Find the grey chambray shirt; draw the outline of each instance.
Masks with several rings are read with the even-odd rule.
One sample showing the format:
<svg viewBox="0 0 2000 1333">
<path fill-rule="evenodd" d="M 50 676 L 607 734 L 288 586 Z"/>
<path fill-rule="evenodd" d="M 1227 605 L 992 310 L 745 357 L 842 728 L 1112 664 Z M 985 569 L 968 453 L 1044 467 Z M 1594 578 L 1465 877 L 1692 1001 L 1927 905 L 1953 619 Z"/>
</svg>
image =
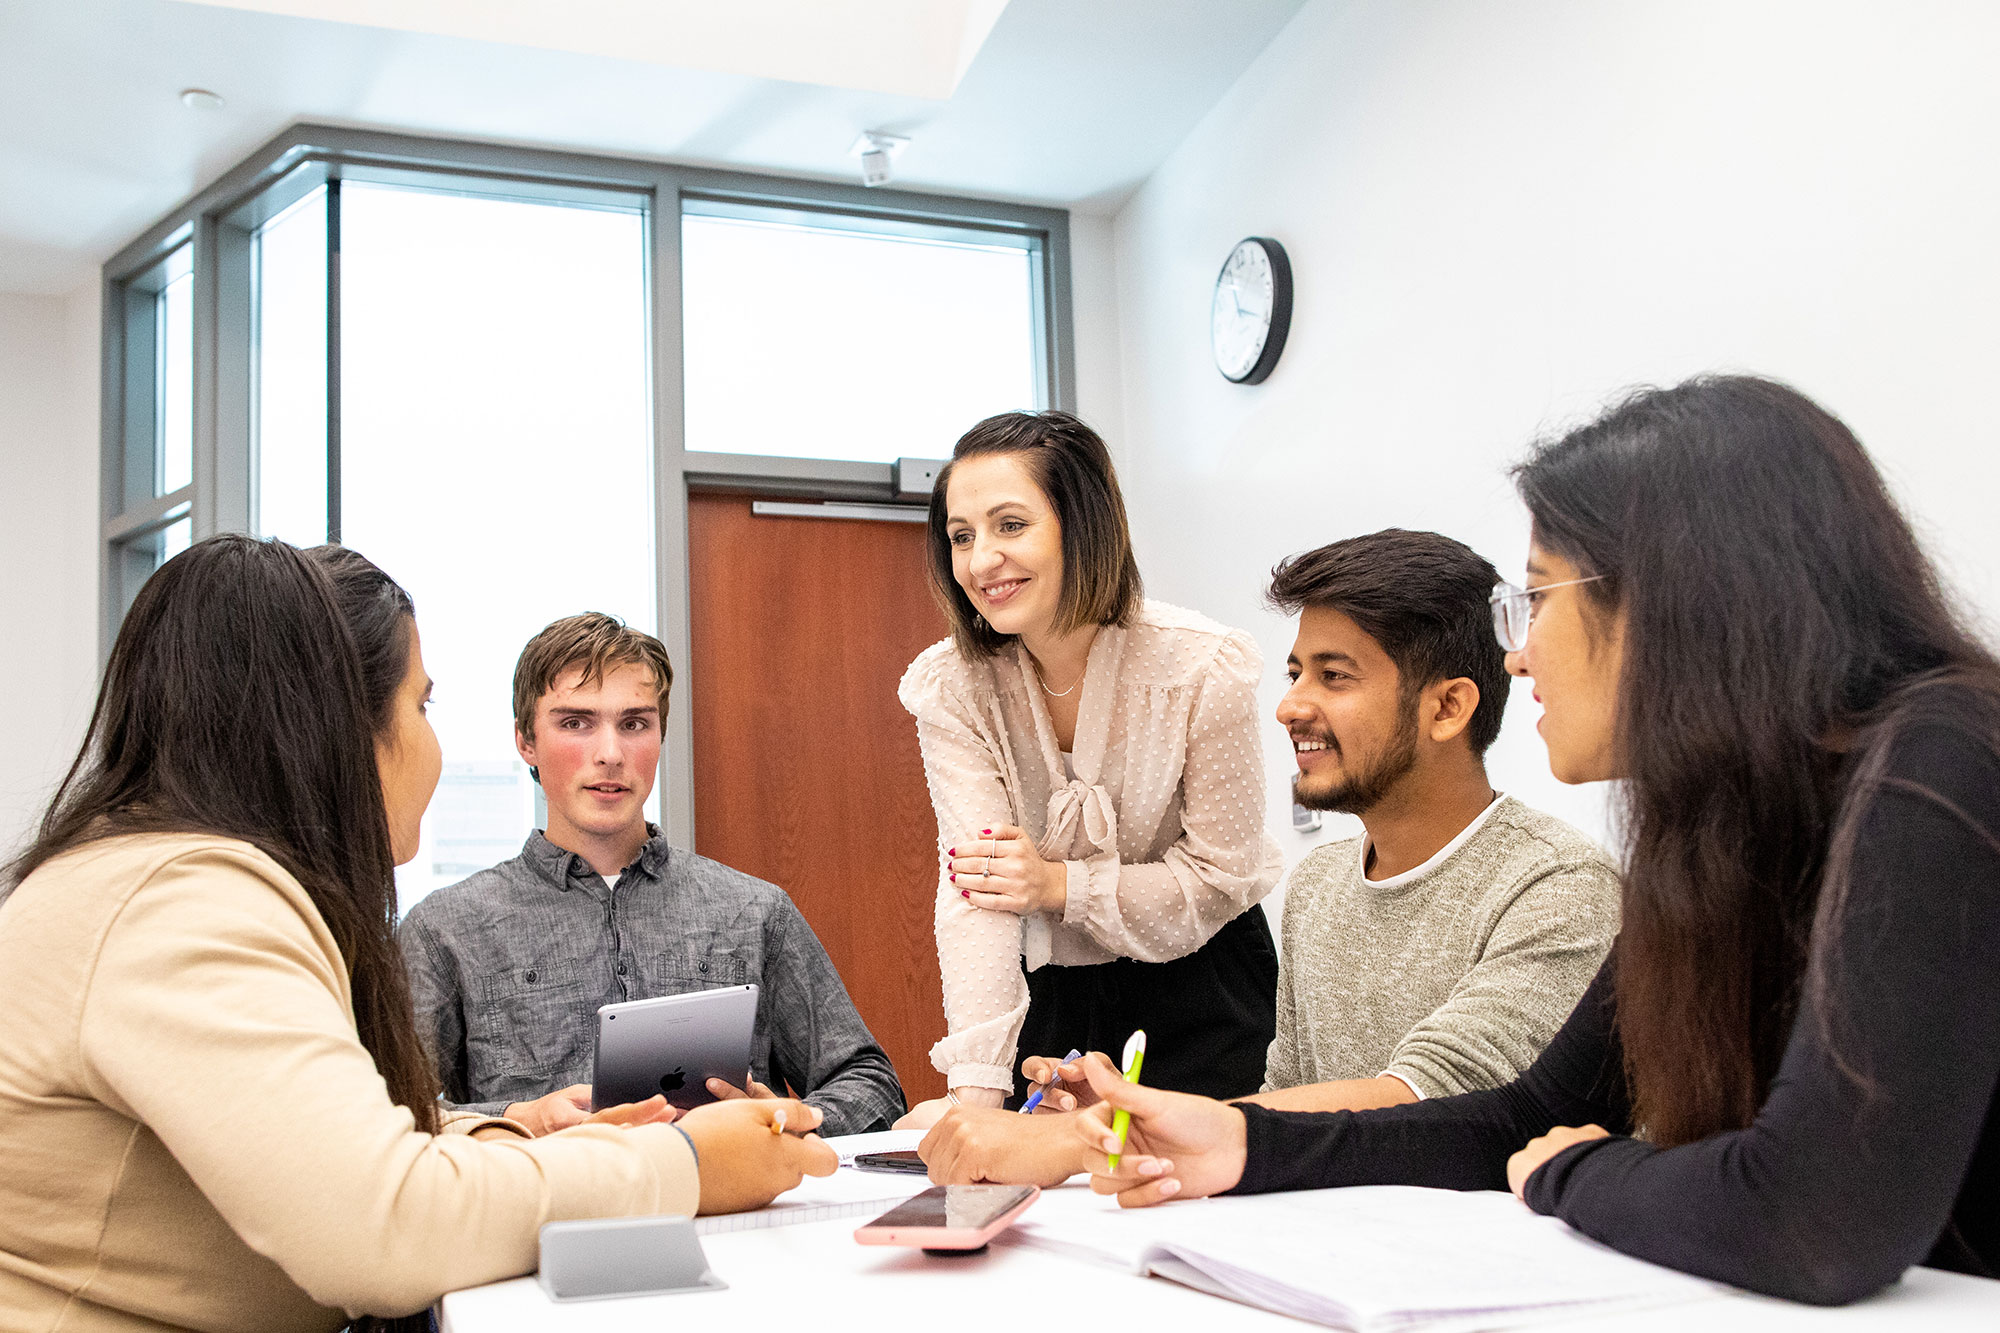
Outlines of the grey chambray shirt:
<svg viewBox="0 0 2000 1333">
<path fill-rule="evenodd" d="M 537 830 L 518 856 L 426 897 L 406 916 L 397 933 L 411 980 L 418 1029 L 437 1060 L 445 1097 L 454 1105 L 489 1113 L 592 1078 L 597 1007 L 609 1003 L 752 983 L 760 987 L 751 1059 L 755 1078 L 782 1093 L 788 1084 L 825 1115 L 821 1132 L 830 1135 L 882 1130 L 905 1111 L 904 1098 L 891 1064 L 863 1022 L 818 939 L 783 889 L 669 844 L 656 830 L 611 890 L 583 858 L 553 845 Z"/>
</svg>

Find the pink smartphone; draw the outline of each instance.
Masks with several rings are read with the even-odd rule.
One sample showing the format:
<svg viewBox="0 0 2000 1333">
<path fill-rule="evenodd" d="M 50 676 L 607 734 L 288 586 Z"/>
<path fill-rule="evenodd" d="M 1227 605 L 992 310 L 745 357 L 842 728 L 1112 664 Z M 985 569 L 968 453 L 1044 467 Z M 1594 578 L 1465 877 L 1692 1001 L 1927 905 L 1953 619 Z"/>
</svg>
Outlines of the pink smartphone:
<svg viewBox="0 0 2000 1333">
<path fill-rule="evenodd" d="M 937 1186 L 925 1190 L 856 1230 L 855 1239 L 862 1244 L 913 1246 L 930 1250 L 967 1251 L 980 1249 L 1021 1215 L 1040 1195 L 1039 1187 L 981 1184 Z"/>
</svg>

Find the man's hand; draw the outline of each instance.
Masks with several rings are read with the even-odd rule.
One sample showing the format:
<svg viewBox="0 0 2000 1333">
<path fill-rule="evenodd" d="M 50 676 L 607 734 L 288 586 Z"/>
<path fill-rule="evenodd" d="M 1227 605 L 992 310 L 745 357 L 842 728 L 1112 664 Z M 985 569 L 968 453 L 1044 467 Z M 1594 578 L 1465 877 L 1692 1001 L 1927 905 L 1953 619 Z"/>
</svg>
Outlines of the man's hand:
<svg viewBox="0 0 2000 1333">
<path fill-rule="evenodd" d="M 917 1147 L 934 1184 L 998 1183 L 1055 1186 L 1087 1167 L 1090 1153 L 1079 1141 L 1073 1128 L 1059 1117 L 1027 1116 L 995 1108 L 961 1106 L 950 1109 Z"/>
<path fill-rule="evenodd" d="M 706 1081 L 706 1089 L 719 1100 L 752 1099 L 779 1099 L 782 1095 L 751 1078 L 746 1080 L 746 1088 L 740 1089 L 720 1078 L 712 1078 Z"/>
<path fill-rule="evenodd" d="M 579 1084 L 571 1086 L 532 1101 L 510 1104 L 503 1116 L 527 1128 L 534 1136 L 539 1137 L 581 1124 L 591 1123 L 623 1126 L 674 1121 L 679 1111 L 658 1094 L 644 1101 L 591 1111 L 591 1086 Z"/>
<path fill-rule="evenodd" d="M 610 1107 L 590 1114 L 580 1124 L 605 1124 L 623 1128 L 652 1123 L 671 1123 L 679 1114 L 679 1110 L 667 1102 L 664 1096 L 657 1094 L 643 1101 Z"/>
<path fill-rule="evenodd" d="M 1383 1075 L 1375 1078 L 1332 1081 L 1271 1090 L 1231 1099 L 1236 1102 L 1256 1104 L 1275 1110 L 1306 1111 L 1365 1110 L 1412 1103 L 1418 1098 L 1410 1086 L 1394 1075 Z"/>
<path fill-rule="evenodd" d="M 1509 1187 L 1517 1198 L 1523 1198 L 1526 1182 L 1538 1168 L 1555 1155 L 1579 1142 L 1608 1137 L 1610 1132 L 1600 1126 L 1593 1124 L 1579 1127 L 1556 1127 L 1534 1139 L 1509 1157 L 1506 1168 Z"/>
<path fill-rule="evenodd" d="M 1234 1106 L 1203 1097 L 1168 1092 L 1126 1082 L 1102 1052 L 1085 1056 L 1085 1073 L 1101 1103 L 1072 1117 L 1079 1141 L 1090 1151 L 1091 1187 L 1096 1193 L 1117 1195 L 1121 1207 L 1150 1206 L 1174 1197 L 1198 1198 L 1230 1189 L 1241 1180 L 1246 1160 L 1246 1124 L 1244 1114 Z M 1127 1140 L 1121 1151 L 1109 1126 L 1115 1109 L 1126 1109 L 1131 1116 Z M 1114 1151 L 1122 1154 L 1116 1171 L 1111 1170 L 1106 1156 Z"/>
<path fill-rule="evenodd" d="M 522 1125 L 537 1137 L 584 1122 L 591 1114 L 591 1085 L 578 1084 L 570 1086 L 531 1101 L 514 1103 L 504 1108 L 503 1117 Z"/>
<path fill-rule="evenodd" d="M 838 1168 L 838 1155 L 812 1131 L 821 1123 L 821 1112 L 799 1101 L 737 1099 L 712 1103 L 687 1112 L 678 1123 L 696 1147 L 700 1176 L 700 1214 L 736 1212 L 762 1207 L 780 1194 L 798 1185 L 803 1175 L 828 1176 Z"/>
</svg>

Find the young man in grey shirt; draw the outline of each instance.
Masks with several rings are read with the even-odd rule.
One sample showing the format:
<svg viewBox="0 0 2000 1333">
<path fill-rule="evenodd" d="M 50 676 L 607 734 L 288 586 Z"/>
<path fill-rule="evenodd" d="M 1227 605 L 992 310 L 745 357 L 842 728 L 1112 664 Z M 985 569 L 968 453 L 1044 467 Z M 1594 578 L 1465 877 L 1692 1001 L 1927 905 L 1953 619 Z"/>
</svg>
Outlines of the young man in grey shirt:
<svg viewBox="0 0 2000 1333">
<path fill-rule="evenodd" d="M 1367 1109 L 1499 1085 L 1533 1062 L 1573 1008 L 1610 947 L 1619 918 L 1619 884 L 1610 859 L 1581 832 L 1492 789 L 1482 757 L 1499 732 L 1511 682 L 1490 621 L 1495 568 L 1461 543 L 1434 533 L 1388 530 L 1331 544 L 1285 561 L 1272 573 L 1271 603 L 1300 618 L 1287 669 L 1293 683 L 1277 709 L 1298 764 L 1294 798 L 1305 806 L 1359 815 L 1364 834 L 1316 848 L 1293 868 L 1284 899 L 1276 1022 L 1262 1090 L 1244 1099 L 1287 1110 Z M 941 1120 L 919 1148 L 935 1181 L 1058 1182 L 1085 1164 L 1073 1130 L 1039 1117 L 996 1118 L 981 1108 L 956 1108 Z M 1023 1063 L 1029 1078 L 1059 1077 L 1043 1105 L 1058 1112 L 1092 1100 L 1079 1068 L 1038 1056 Z"/>
<path fill-rule="evenodd" d="M 663 644 L 602 614 L 555 621 L 526 645 L 515 672 L 516 745 L 547 797 L 548 828 L 531 833 L 520 855 L 422 899 L 399 928 L 419 1029 L 437 1061 L 445 1096 L 454 1104 L 512 1118 L 540 1135 L 581 1121 L 588 1113 L 598 1006 L 750 982 L 759 985 L 750 1088 L 710 1083 L 718 1096 L 769 1095 L 788 1086 L 823 1113 L 822 1133 L 832 1135 L 886 1128 L 906 1107 L 894 1069 L 864 1024 L 815 934 L 782 889 L 668 844 L 644 819 L 643 806 L 655 782 L 672 673 Z"/>
</svg>

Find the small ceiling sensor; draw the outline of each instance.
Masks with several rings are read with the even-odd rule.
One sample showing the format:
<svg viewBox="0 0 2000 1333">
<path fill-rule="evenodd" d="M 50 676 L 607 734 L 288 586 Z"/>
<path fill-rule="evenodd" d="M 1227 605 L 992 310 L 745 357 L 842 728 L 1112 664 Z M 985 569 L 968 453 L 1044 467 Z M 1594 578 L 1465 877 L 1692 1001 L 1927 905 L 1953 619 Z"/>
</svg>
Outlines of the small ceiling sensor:
<svg viewBox="0 0 2000 1333">
<path fill-rule="evenodd" d="M 207 111 L 220 110 L 227 104 L 221 95 L 209 90 L 198 88 L 186 88 L 179 93 L 179 98 L 185 106 L 191 109 Z"/>
<path fill-rule="evenodd" d="M 871 131 L 862 133 L 850 148 L 849 154 L 860 158 L 862 183 L 868 187 L 877 187 L 889 183 L 892 177 L 892 161 L 911 141 L 906 137 Z"/>
</svg>

